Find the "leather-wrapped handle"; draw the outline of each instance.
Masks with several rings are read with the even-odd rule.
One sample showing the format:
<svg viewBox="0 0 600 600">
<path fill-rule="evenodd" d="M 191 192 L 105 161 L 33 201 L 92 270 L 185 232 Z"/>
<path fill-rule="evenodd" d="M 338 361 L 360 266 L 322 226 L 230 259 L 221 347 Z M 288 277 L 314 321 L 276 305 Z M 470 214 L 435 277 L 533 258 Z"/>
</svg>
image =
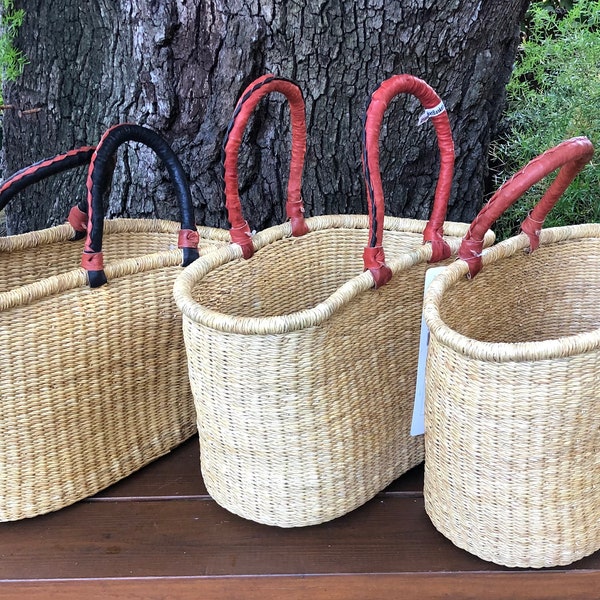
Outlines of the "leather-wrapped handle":
<svg viewBox="0 0 600 600">
<path fill-rule="evenodd" d="M 85 165 L 89 163 L 95 150 L 95 146 L 84 146 L 42 160 L 20 170 L 4 181 L 0 186 L 0 210 L 4 209 L 13 197 L 28 187 L 42 180 L 65 171 Z M 71 209 L 68 220 L 75 231 L 74 239 L 79 239 L 85 236 L 87 221 L 87 204 L 83 213 L 77 205 Z"/>
<path fill-rule="evenodd" d="M 576 137 L 565 141 L 550 149 L 535 158 L 503 184 L 476 216 L 464 237 L 458 252 L 458 257 L 468 263 L 470 277 L 474 277 L 482 268 L 483 235 L 503 213 L 519 199 L 532 186 L 556 170 L 560 170 L 553 182 L 522 224 L 520 229 L 529 236 L 531 252 L 539 247 L 539 235 L 546 216 L 573 180 L 591 159 L 594 153 L 594 147 L 587 137 Z"/>
<path fill-rule="evenodd" d="M 296 236 L 305 234 L 308 230 L 304 220 L 304 209 L 301 194 L 302 177 L 306 147 L 306 124 L 304 100 L 299 86 L 291 80 L 268 74 L 257 79 L 244 90 L 237 104 L 228 128 L 223 147 L 223 159 L 225 190 L 225 200 L 229 221 L 231 225 L 230 235 L 233 243 L 237 243 L 242 247 L 245 258 L 252 257 L 253 251 L 250 228 L 243 216 L 239 194 L 238 165 L 239 150 L 247 123 L 251 114 L 261 99 L 271 92 L 278 92 L 283 94 L 289 102 L 292 134 L 292 142 L 287 194 L 286 213 L 291 222 L 292 234 Z"/>
<path fill-rule="evenodd" d="M 363 164 L 369 213 L 370 231 L 369 239 L 364 255 L 365 268 L 371 271 L 378 286 L 382 285 L 391 278 L 391 273 L 385 265 L 385 258 L 382 246 L 384 211 L 384 197 L 379 162 L 379 138 L 384 115 L 391 101 L 401 93 L 411 94 L 417 98 L 425 110 L 425 116 L 431 120 L 436 130 L 440 155 L 440 168 L 431 215 L 424 232 L 424 241 L 432 244 L 432 263 L 449 257 L 451 252 L 448 244 L 443 238 L 443 229 L 453 178 L 455 155 L 451 129 L 447 113 L 442 101 L 436 92 L 424 81 L 411 75 L 402 74 L 393 76 L 381 83 L 371 96 L 366 112 L 363 133 Z"/>
<path fill-rule="evenodd" d="M 183 267 L 198 259 L 198 237 L 188 179 L 178 157 L 163 137 L 148 128 L 133 124 L 126 123 L 117 125 L 107 130 L 102 137 L 91 160 L 87 178 L 88 232 L 81 264 L 88 272 L 90 287 L 97 287 L 106 283 L 103 265 L 102 246 L 104 215 L 104 197 L 110 185 L 114 168 L 114 157 L 119 147 L 129 141 L 142 143 L 152 149 L 166 166 L 179 201 L 181 222 L 181 228 L 178 246 L 183 249 Z"/>
</svg>

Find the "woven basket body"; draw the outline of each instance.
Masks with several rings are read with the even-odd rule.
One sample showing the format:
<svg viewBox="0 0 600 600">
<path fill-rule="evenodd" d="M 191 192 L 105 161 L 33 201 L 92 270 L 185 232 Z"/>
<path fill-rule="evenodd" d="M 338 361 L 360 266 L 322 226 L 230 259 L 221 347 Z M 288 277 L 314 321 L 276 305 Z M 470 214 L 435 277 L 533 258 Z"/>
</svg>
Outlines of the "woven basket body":
<svg viewBox="0 0 600 600">
<path fill-rule="evenodd" d="M 439 97 L 426 83 L 409 76 L 397 76 L 383 83 L 373 95 L 366 114 L 364 159 L 369 216 L 318 216 L 304 220 L 300 194 L 305 128 L 302 97 L 294 83 L 266 75 L 247 88 L 237 105 L 224 148 L 225 196 L 234 244 L 200 259 L 180 273 L 173 292 L 184 317 L 183 330 L 198 421 L 202 472 L 208 491 L 219 504 L 239 515 L 258 522 L 285 527 L 312 525 L 336 518 L 363 504 L 397 477 L 424 459 L 422 438 L 409 436 L 415 389 L 424 278 L 427 262 L 448 259 L 467 230 L 467 225 L 443 222 L 453 173 L 454 153 L 449 121 Z M 378 160 L 378 139 L 384 112 L 392 98 L 400 92 L 415 93 L 431 117 L 437 130 L 441 159 L 440 175 L 430 222 L 385 217 Z M 291 103 L 292 151 L 287 206 L 290 223 L 268 229 L 251 237 L 238 200 L 237 153 L 250 111 L 268 91 L 282 91 Z M 486 243 L 493 243 L 493 234 L 487 234 Z M 390 263 L 385 264 L 383 245 Z"/>
<path fill-rule="evenodd" d="M 84 241 L 70 241 L 74 230 L 68 225 L 0 239 L 0 344 L 3 360 L 3 376 L 0 391 L 0 521 L 15 520 L 56 510 L 103 489 L 165 453 L 195 433 L 195 417 L 187 374 L 180 315 L 173 301 L 171 289 L 174 278 L 181 269 L 182 252 L 176 248 L 180 223 L 164 221 L 118 219 L 105 222 L 105 253 L 110 284 L 98 289 L 89 289 L 85 270 L 78 268 Z M 199 227 L 201 253 L 228 242 L 227 231 Z"/>
<path fill-rule="evenodd" d="M 172 299 L 172 284 L 181 267 L 230 240 L 227 230 L 195 227 L 189 186 L 182 165 L 166 141 L 158 133 L 134 124 L 119 124 L 107 130 L 96 147 L 85 146 L 36 163 L 14 174 L 0 186 L 0 203 L 2 207 L 24 188 L 50 175 L 89 163 L 86 198 L 69 213 L 69 224 L 0 239 L 0 338 L 4 375 L 0 395 L 0 521 L 30 517 L 61 508 L 107 487 L 175 447 L 195 432 L 193 404 L 187 374 L 180 315 Z M 131 140 L 149 146 L 166 167 L 179 204 L 181 223 L 144 219 L 104 220 L 104 203 L 120 145 Z"/>
<path fill-rule="evenodd" d="M 568 564 L 600 548 L 600 417 L 598 410 L 600 371 L 600 311 L 595 283 L 600 262 L 600 225 L 595 224 L 542 230 L 539 249 L 526 254 L 530 242 L 525 233 L 500 243 L 483 253 L 483 270 L 470 281 L 464 276 L 470 271 L 466 262 L 456 261 L 432 282 L 425 297 L 424 316 L 431 331 L 427 366 L 425 426 L 425 508 L 435 527 L 454 543 L 484 559 L 508 566 L 543 567 Z"/>
<path fill-rule="evenodd" d="M 282 526 L 304 526 L 333 519 L 361 505 L 405 471 L 424 460 L 422 437 L 410 437 L 424 277 L 432 247 L 422 245 L 423 222 L 386 218 L 384 238 L 394 276 L 389 283 L 375 291 L 371 274 L 363 272 L 361 253 L 369 229 L 366 216 L 307 218 L 310 234 L 292 239 L 288 225 L 257 234 L 255 241 L 256 255 L 245 261 L 237 245 L 218 250 L 184 270 L 177 281 L 176 296 L 184 315 L 184 333 L 199 428 L 202 472 L 208 491 L 219 504 L 239 515 L 263 523 Z M 447 223 L 447 230 L 460 236 L 467 226 Z M 449 241 L 457 249 L 458 238 Z"/>
</svg>

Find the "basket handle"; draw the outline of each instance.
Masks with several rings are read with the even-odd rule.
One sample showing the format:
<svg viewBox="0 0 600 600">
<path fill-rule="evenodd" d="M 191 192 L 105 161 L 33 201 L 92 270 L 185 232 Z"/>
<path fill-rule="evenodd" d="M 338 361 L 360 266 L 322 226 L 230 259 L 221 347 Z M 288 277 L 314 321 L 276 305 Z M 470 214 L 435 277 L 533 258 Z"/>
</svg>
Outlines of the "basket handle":
<svg viewBox="0 0 600 600">
<path fill-rule="evenodd" d="M 363 169 L 365 178 L 370 227 L 369 243 L 364 253 L 365 270 L 370 270 L 375 278 L 377 288 L 386 283 L 391 276 L 391 272 L 385 264 L 385 258 L 382 246 L 384 214 L 384 200 L 379 161 L 379 137 L 385 112 L 393 98 L 402 93 L 414 95 L 421 103 L 425 110 L 424 117 L 431 119 L 436 130 L 440 155 L 440 167 L 431 216 L 424 231 L 424 243 L 432 243 L 432 256 L 430 262 L 436 262 L 449 257 L 451 253 L 450 247 L 443 238 L 443 229 L 452 183 L 455 156 L 451 129 L 445 106 L 435 91 L 424 81 L 411 75 L 403 74 L 394 76 L 382 82 L 372 95 L 367 107 L 363 132 Z"/>
<path fill-rule="evenodd" d="M 28 187 L 48 177 L 89 163 L 95 149 L 93 146 L 84 146 L 42 160 L 20 170 L 4 181 L 0 187 L 0 210 L 4 209 L 13 197 Z M 87 213 L 82 214 L 79 206 L 74 206 L 69 214 L 68 220 L 75 231 L 74 239 L 81 239 L 85 235 L 87 224 Z"/>
<path fill-rule="evenodd" d="M 250 258 L 254 253 L 249 225 L 242 214 L 239 192 L 238 169 L 237 169 L 239 150 L 247 123 L 252 112 L 262 98 L 271 92 L 281 92 L 287 99 L 290 106 L 290 117 L 292 133 L 292 142 L 287 194 L 286 213 L 291 222 L 292 235 L 299 236 L 308 232 L 304 217 L 304 209 L 301 194 L 302 175 L 306 148 L 306 130 L 305 107 L 301 90 L 294 81 L 268 74 L 257 79 L 244 90 L 236 106 L 226 134 L 223 146 L 223 159 L 225 190 L 225 201 L 229 220 L 231 227 L 230 233 L 232 242 L 242 246 L 244 258 Z"/>
<path fill-rule="evenodd" d="M 556 177 L 543 196 L 521 225 L 521 229 L 529 238 L 531 252 L 539 248 L 539 237 L 544 220 L 552 208 L 577 175 L 592 158 L 594 151 L 594 147 L 588 138 L 582 136 L 569 139 L 546 151 L 532 160 L 502 185 L 482 209 L 471 224 L 459 248 L 458 257 L 469 264 L 469 277 L 473 277 L 482 269 L 483 236 L 496 220 L 532 186 L 556 170 L 560 169 Z"/>
<path fill-rule="evenodd" d="M 126 123 L 117 125 L 107 130 L 102 137 L 92 158 L 89 169 L 87 183 L 88 220 L 87 237 L 81 263 L 82 267 L 87 270 L 90 287 L 98 287 L 107 282 L 103 266 L 102 244 L 104 217 L 104 197 L 109 187 L 114 167 L 114 157 L 119 146 L 128 141 L 140 142 L 151 148 L 165 164 L 179 200 L 181 215 L 181 229 L 179 233 L 178 247 L 183 249 L 183 261 L 182 266 L 186 266 L 198 258 L 198 248 L 199 236 L 196 228 L 189 184 L 183 168 L 177 156 L 166 141 L 157 133 L 147 128 L 138 125 Z"/>
</svg>

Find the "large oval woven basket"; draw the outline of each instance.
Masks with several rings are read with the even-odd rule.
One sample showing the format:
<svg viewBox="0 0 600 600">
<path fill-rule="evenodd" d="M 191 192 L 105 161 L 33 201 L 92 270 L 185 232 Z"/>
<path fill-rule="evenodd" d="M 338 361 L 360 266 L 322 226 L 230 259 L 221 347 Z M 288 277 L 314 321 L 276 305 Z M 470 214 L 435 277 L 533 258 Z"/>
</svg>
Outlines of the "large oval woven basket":
<svg viewBox="0 0 600 600">
<path fill-rule="evenodd" d="M 461 259 L 448 267 L 431 283 L 424 301 L 424 317 L 430 330 L 426 391 L 426 415 L 425 508 L 436 528 L 457 545 L 486 560 L 509 566 L 542 567 L 568 564 L 600 548 L 600 310 L 595 283 L 600 264 L 600 224 L 591 224 L 540 230 L 545 215 L 576 174 L 592 156 L 593 149 L 587 138 L 574 138 L 541 155 L 500 188 L 472 226 L 461 247 Z M 523 226 L 524 233 L 500 243 L 483 253 L 474 239 L 529 187 L 561 166 L 561 171 Z"/>
<path fill-rule="evenodd" d="M 180 273 L 174 288 L 176 301 L 184 316 L 184 335 L 198 420 L 202 471 L 207 488 L 218 504 L 248 519 L 281 527 L 303 526 L 327 521 L 358 507 L 423 458 L 422 439 L 409 435 L 419 340 L 424 274 L 428 261 L 449 256 L 468 226 L 443 222 L 453 169 L 453 152 L 448 119 L 435 92 L 422 81 L 410 76 L 396 76 L 376 90 L 367 115 L 365 157 L 370 215 L 334 215 L 303 218 L 299 208 L 289 224 L 270 228 L 250 237 L 239 207 L 236 170 L 237 154 L 248 114 L 269 91 L 283 92 L 291 102 L 292 125 L 300 130 L 303 114 L 295 85 L 267 75 L 249 87 L 238 104 L 225 148 L 226 199 L 235 243 L 201 259 Z M 438 109 L 433 117 L 442 150 L 442 170 L 431 222 L 383 217 L 383 198 L 378 162 L 378 136 L 384 112 L 390 100 L 401 91 L 417 95 L 427 109 Z M 300 207 L 301 162 L 291 187 Z M 300 161 L 301 143 L 292 144 L 292 161 Z M 385 265 L 382 238 L 391 261 Z M 442 226 L 449 237 L 442 239 Z"/>
<path fill-rule="evenodd" d="M 77 266 L 84 250 L 84 240 L 72 241 L 75 231 L 70 224 L 0 239 L 0 346 L 2 350 L 2 384 L 0 394 L 0 522 L 30 517 L 57 509 L 97 492 L 172 449 L 195 432 L 195 416 L 188 379 L 180 315 L 172 299 L 172 284 L 184 261 L 193 260 L 199 232 L 201 253 L 229 242 L 228 231 L 194 226 L 189 190 L 182 167 L 164 140 L 145 128 L 124 124 L 108 131 L 97 147 L 89 179 L 94 221 L 93 238 L 104 227 L 107 285 L 98 289 L 89 288 L 87 271 Z M 150 146 L 166 164 L 183 209 L 183 224 L 160 220 L 120 219 L 103 221 L 102 197 L 107 183 L 107 171 L 119 146 L 130 139 Z M 62 167 L 56 162 L 44 162 L 57 171 Z M 84 263 L 89 267 L 90 253 L 86 251 Z M 4 185 L 7 197 L 15 191 Z"/>
</svg>

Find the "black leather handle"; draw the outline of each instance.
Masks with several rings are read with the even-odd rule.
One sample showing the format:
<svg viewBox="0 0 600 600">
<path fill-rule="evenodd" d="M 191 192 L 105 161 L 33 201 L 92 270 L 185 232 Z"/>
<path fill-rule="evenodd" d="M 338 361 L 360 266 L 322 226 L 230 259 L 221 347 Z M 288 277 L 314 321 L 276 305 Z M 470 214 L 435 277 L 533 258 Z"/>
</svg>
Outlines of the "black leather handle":
<svg viewBox="0 0 600 600">
<path fill-rule="evenodd" d="M 180 204 L 182 230 L 197 232 L 189 183 L 182 165 L 177 156 L 165 139 L 157 133 L 143 126 L 127 123 L 114 126 L 105 133 L 97 147 L 89 167 L 87 207 L 89 220 L 88 233 L 82 262 L 82 266 L 88 270 L 90 286 L 97 287 L 106 283 L 102 260 L 102 249 L 104 214 L 104 198 L 110 185 L 114 168 L 114 157 L 119 147 L 129 141 L 142 143 L 152 149 L 166 166 Z M 199 256 L 197 247 L 183 247 L 183 266 L 190 264 Z"/>
</svg>

